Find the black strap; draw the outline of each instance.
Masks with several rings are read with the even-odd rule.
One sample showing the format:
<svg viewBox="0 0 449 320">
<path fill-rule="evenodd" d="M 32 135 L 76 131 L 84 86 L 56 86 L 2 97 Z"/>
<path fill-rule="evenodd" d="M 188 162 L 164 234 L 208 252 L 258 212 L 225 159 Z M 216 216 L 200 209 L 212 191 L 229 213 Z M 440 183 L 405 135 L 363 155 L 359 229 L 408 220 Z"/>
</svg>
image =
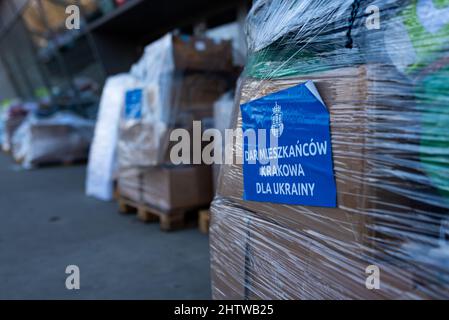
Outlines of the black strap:
<svg viewBox="0 0 449 320">
<path fill-rule="evenodd" d="M 360 5 L 361 0 L 354 0 L 354 1 L 351 6 L 351 15 L 348 22 L 349 22 L 348 30 L 346 36 L 347 34 L 347 43 L 345 47 L 351 49 L 353 48 L 353 44 L 352 33 L 353 26 L 355 22 Z"/>
</svg>

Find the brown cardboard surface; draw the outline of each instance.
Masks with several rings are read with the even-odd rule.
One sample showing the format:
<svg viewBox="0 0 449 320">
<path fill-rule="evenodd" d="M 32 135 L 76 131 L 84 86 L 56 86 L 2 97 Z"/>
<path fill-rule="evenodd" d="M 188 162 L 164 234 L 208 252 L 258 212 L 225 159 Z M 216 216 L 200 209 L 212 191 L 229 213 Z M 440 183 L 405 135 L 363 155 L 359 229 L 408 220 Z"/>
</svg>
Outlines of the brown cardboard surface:
<svg viewBox="0 0 449 320">
<path fill-rule="evenodd" d="M 188 166 L 166 167 L 165 166 L 150 168 L 122 168 L 120 171 L 118 181 L 120 193 L 124 196 L 134 201 L 167 210 L 207 205 L 212 200 L 212 179 L 210 166 Z"/>
<path fill-rule="evenodd" d="M 237 164 L 222 166 L 216 200 L 212 210 L 211 242 L 213 279 L 220 278 L 228 272 L 235 277 L 233 288 L 237 288 L 241 298 L 295 298 L 304 299 L 325 298 L 329 299 L 398 298 L 414 290 L 413 274 L 379 258 L 376 241 L 382 239 L 391 240 L 388 236 L 379 233 L 382 225 L 378 212 L 394 208 L 394 212 L 406 212 L 411 206 L 411 200 L 405 196 L 380 188 L 379 180 L 387 179 L 392 186 L 396 180 L 379 169 L 379 165 L 374 161 L 384 150 L 377 146 L 373 133 L 384 124 L 378 119 L 374 122 L 378 108 L 388 108 L 385 104 L 388 99 L 380 95 L 372 76 L 374 66 L 361 66 L 356 68 L 339 69 L 300 77 L 259 81 L 250 79 L 244 80 L 241 90 L 241 103 L 266 95 L 309 80 L 313 80 L 329 111 L 335 176 L 337 188 L 337 208 L 322 208 L 243 201 L 243 177 L 242 166 Z M 383 291 L 368 291 L 364 284 L 366 278 L 365 269 L 370 264 L 377 264 L 383 272 Z M 214 298 L 227 298 L 226 293 L 236 294 L 228 285 L 215 279 Z M 220 250 L 227 245 L 233 245 L 236 253 L 226 258 L 231 266 L 227 272 L 225 266 L 213 262 L 224 258 Z M 226 232 L 237 232 L 232 239 L 241 243 L 226 240 Z M 235 121 L 235 127 L 241 128 L 241 117 L 239 113 Z M 390 246 L 391 250 L 401 243 L 393 240 Z M 241 224 L 245 217 L 247 222 L 253 220 L 252 226 Z M 241 151 L 242 146 L 234 143 L 233 149 Z M 252 266 L 250 272 L 245 260 L 250 259 Z M 246 278 L 242 280 L 242 268 L 246 270 Z M 252 240 L 245 240 L 244 234 L 251 235 Z M 244 242 L 252 242 L 250 251 Z M 406 185 L 402 180 L 401 186 L 406 189 Z M 383 119 L 384 123 L 388 124 L 389 119 Z M 242 262 L 242 255 L 247 255 Z"/>
<path fill-rule="evenodd" d="M 266 214 L 268 219 L 274 217 L 293 228 L 299 228 L 304 230 L 308 228 L 321 228 L 326 236 L 357 242 L 362 241 L 361 237 L 364 237 L 365 217 L 350 211 L 364 206 L 366 187 L 363 183 L 364 166 L 366 165 L 363 159 L 364 145 L 364 140 L 368 130 L 365 121 L 363 106 L 359 105 L 353 105 L 355 101 L 365 101 L 366 91 L 366 69 L 362 67 L 344 69 L 338 73 L 332 72 L 321 75 L 311 75 L 301 78 L 267 81 L 260 82 L 248 79 L 243 85 L 241 103 L 258 98 L 254 92 L 261 96 L 298 84 L 307 80 L 314 80 L 317 87 L 331 115 L 331 130 L 334 164 L 338 195 L 338 209 L 318 208 L 251 202 L 242 200 L 243 190 L 243 177 L 242 166 L 237 164 L 229 165 L 223 165 L 217 194 L 224 197 L 230 198 L 249 210 Z M 355 117 L 352 129 L 338 125 L 342 122 L 347 123 L 344 117 Z M 240 113 L 237 120 L 237 127 L 241 127 L 241 118 Z M 234 144 L 234 150 L 241 150 L 241 146 Z M 363 79 L 353 84 L 354 78 Z M 354 197 L 357 193 L 361 197 Z M 352 153 L 354 157 L 347 156 Z M 349 178 L 348 172 L 352 172 Z"/>
<path fill-rule="evenodd" d="M 413 274 L 406 268 L 401 268 L 384 262 L 378 265 L 381 271 L 381 286 L 379 290 L 368 290 L 364 284 L 368 276 L 364 271 L 371 261 L 365 255 L 356 249 L 355 245 L 343 244 L 337 239 L 326 239 L 318 237 L 315 229 L 304 232 L 280 225 L 274 220 L 268 220 L 262 215 L 243 209 L 237 204 L 225 199 L 220 198 L 215 200 L 212 210 L 212 222 L 210 230 L 211 246 L 212 293 L 214 299 L 401 299 L 405 297 L 425 298 L 422 292 L 416 292 Z"/>
<path fill-rule="evenodd" d="M 218 43 L 211 39 L 200 37 L 189 37 L 189 38 L 174 36 L 173 39 L 173 44 L 174 50 L 173 54 L 176 68 L 182 70 L 218 71 L 229 71 L 233 69 L 232 50 L 231 41 L 222 41 Z"/>
</svg>

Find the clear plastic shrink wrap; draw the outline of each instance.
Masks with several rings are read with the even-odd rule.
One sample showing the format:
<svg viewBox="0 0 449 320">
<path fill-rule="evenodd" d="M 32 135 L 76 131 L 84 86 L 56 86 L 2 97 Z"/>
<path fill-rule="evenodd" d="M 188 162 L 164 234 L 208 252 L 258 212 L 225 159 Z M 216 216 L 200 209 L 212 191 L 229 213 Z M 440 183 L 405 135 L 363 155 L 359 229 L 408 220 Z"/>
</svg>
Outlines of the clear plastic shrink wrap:
<svg viewBox="0 0 449 320">
<path fill-rule="evenodd" d="M 232 59 L 232 49 L 230 41 L 214 42 L 209 38 L 167 35 L 147 46 L 143 56 L 139 62 L 132 67 L 131 73 L 139 82 L 136 86 L 134 92 L 128 91 L 120 124 L 120 137 L 118 145 L 120 167 L 143 166 L 153 166 L 162 164 L 168 161 L 169 139 L 170 129 L 177 128 L 191 129 L 193 120 L 200 120 L 213 117 L 213 104 L 217 98 L 227 90 L 231 83 L 230 75 L 233 70 Z M 134 98 L 138 103 L 133 102 Z"/>
<path fill-rule="evenodd" d="M 215 101 L 230 88 L 235 78 L 232 57 L 231 41 L 216 41 L 203 37 L 178 36 L 171 34 L 167 35 L 147 46 L 141 60 L 132 67 L 131 74 L 138 82 L 133 89 L 126 92 L 124 99 L 124 105 L 119 126 L 118 159 L 119 168 L 118 185 L 121 196 L 136 202 L 145 204 L 165 210 L 203 206 L 209 205 L 213 197 L 212 190 L 212 171 L 210 166 L 192 165 L 172 166 L 169 158 L 171 146 L 177 142 L 170 142 L 170 133 L 172 129 L 181 128 L 192 132 L 193 121 L 201 121 L 202 128 L 210 127 L 213 121 L 213 106 Z"/>
<path fill-rule="evenodd" d="M 232 114 L 233 110 L 234 100 L 235 95 L 234 91 L 229 91 L 221 96 L 214 104 L 213 108 L 214 120 L 214 128 L 220 131 L 221 135 L 225 137 L 226 129 L 231 129 Z M 218 180 L 220 169 L 220 164 L 213 164 L 213 175 L 214 191 Z M 214 141 L 217 147 L 223 147 L 223 141 L 219 140 Z"/>
<path fill-rule="evenodd" d="M 449 129 L 449 1 L 375 1 L 259 0 L 254 3 L 247 19 L 248 60 L 238 92 L 242 104 L 308 81 L 313 81 L 329 112 L 333 169 L 336 185 L 336 207 L 306 206 L 244 200 L 244 175 L 240 164 L 222 165 L 217 194 L 212 206 L 210 237 L 213 297 L 219 299 L 400 299 L 449 298 Z M 238 103 L 234 108 L 234 128 L 242 128 L 242 112 Z M 379 268 L 379 289 L 369 286 L 376 283 L 370 276 L 373 265 Z M 242 139 L 233 139 L 232 148 L 237 155 L 242 154 Z M 379 11 L 380 29 L 373 28 L 377 7 Z M 254 117 L 258 117 L 257 108 L 252 108 Z M 283 106 L 285 101 L 280 100 L 275 103 Z"/>
<path fill-rule="evenodd" d="M 92 145 L 89 152 L 89 161 L 87 169 L 86 182 L 86 194 L 107 201 L 113 199 L 114 187 L 114 180 L 117 174 L 117 167 L 116 152 L 118 137 L 118 129 L 121 112 L 124 102 L 124 97 L 126 90 L 135 86 L 137 80 L 129 74 L 118 74 L 108 78 L 103 89 L 97 117 Z"/>
<path fill-rule="evenodd" d="M 49 117 L 43 118 L 39 117 L 34 114 L 30 114 L 17 130 L 14 134 L 12 142 L 13 157 L 18 161 L 20 161 L 25 168 L 29 168 L 36 165 L 46 164 L 58 162 L 87 160 L 90 144 L 92 140 L 95 123 L 91 120 L 85 119 L 71 112 L 58 112 Z"/>
<path fill-rule="evenodd" d="M 11 102 L 6 104 L 3 110 L 0 110 L 0 120 L 3 124 L 4 128 L 2 129 L 4 130 L 1 141 L 2 143 L 2 149 L 6 152 L 12 152 L 12 142 L 15 131 L 17 130 L 25 119 L 29 111 L 35 110 L 38 106 L 34 103 L 23 103 L 17 100 Z"/>
</svg>

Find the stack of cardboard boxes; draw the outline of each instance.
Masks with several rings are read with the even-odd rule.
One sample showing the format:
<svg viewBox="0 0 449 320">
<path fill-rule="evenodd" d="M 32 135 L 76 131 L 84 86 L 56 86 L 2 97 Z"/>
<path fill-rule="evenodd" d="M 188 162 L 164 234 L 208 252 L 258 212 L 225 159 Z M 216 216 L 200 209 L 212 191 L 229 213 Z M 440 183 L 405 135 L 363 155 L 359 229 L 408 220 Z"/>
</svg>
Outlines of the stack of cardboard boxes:
<svg viewBox="0 0 449 320">
<path fill-rule="evenodd" d="M 200 121 L 203 128 L 211 125 L 213 116 L 213 104 L 232 84 L 233 71 L 231 43 L 226 41 L 217 42 L 201 37 L 184 37 L 168 35 L 148 47 L 143 58 L 133 69 L 133 73 L 140 78 L 141 84 L 138 88 L 138 107 L 136 112 L 134 103 L 125 106 L 119 128 L 118 156 L 119 166 L 118 186 L 121 195 L 134 201 L 168 211 L 175 209 L 208 206 L 212 198 L 212 182 L 210 166 L 188 164 L 174 165 L 170 158 L 171 147 L 178 142 L 169 140 L 172 130 L 181 128 L 192 134 L 193 121 Z"/>
<path fill-rule="evenodd" d="M 243 200 L 243 174 L 241 165 L 223 165 L 217 197 L 212 208 L 211 242 L 214 298 L 291 298 L 304 299 L 325 298 L 330 299 L 353 298 L 398 298 L 415 295 L 412 278 L 407 268 L 401 270 L 383 262 L 381 266 L 383 279 L 381 291 L 367 290 L 365 286 L 365 268 L 380 261 L 374 256 L 378 234 L 376 234 L 377 214 L 389 203 L 388 197 L 396 196 L 395 206 L 409 208 L 411 204 L 407 198 L 381 189 L 380 182 L 384 178 L 370 162 L 374 161 L 375 151 L 368 148 L 374 130 L 370 114 L 377 106 L 368 106 L 374 84 L 368 78 L 368 66 L 336 70 L 294 78 L 259 82 L 249 79 L 243 84 L 241 103 L 256 98 L 253 87 L 258 87 L 257 93 L 261 96 L 310 80 L 314 81 L 331 115 L 331 129 L 335 172 L 338 194 L 338 208 L 322 208 L 251 202 Z M 241 149 L 242 144 L 234 144 L 234 150 Z M 407 211 L 398 208 L 394 214 Z M 237 121 L 237 127 L 241 127 L 241 117 Z"/>
<path fill-rule="evenodd" d="M 339 37 L 345 9 L 338 12 L 328 22 L 322 17 L 309 17 L 323 11 L 313 2 L 306 1 L 308 5 L 278 6 L 278 10 L 289 8 L 284 14 L 269 7 L 277 4 L 258 3 L 250 13 L 250 46 L 253 50 L 240 90 L 240 105 L 308 81 L 313 81 L 329 112 L 334 174 L 337 192 L 337 207 L 331 208 L 250 201 L 244 200 L 244 172 L 241 159 L 236 159 L 235 164 L 222 166 L 216 197 L 212 205 L 210 237 L 213 298 L 218 299 L 361 299 L 444 298 L 449 296 L 449 271 L 447 267 L 447 243 L 439 237 L 448 211 L 448 204 L 428 179 L 420 163 L 420 154 L 431 150 L 421 148 L 419 114 L 422 110 L 418 103 L 419 97 L 411 79 L 403 74 L 391 62 L 377 63 L 360 63 L 360 50 L 344 45 Z M 308 42 L 308 30 L 320 30 L 319 23 L 334 27 L 335 39 L 331 33 L 317 34 Z M 244 140 L 238 136 L 231 145 L 237 156 L 242 154 Z M 242 128 L 242 117 L 239 106 L 235 105 L 234 128 Z M 330 36 L 328 51 L 317 51 Z M 285 27 L 267 30 L 276 21 Z M 295 6 L 306 9 L 297 11 L 302 15 L 294 19 Z M 380 286 L 372 279 L 378 276 Z M 275 32 L 285 32 L 281 38 Z M 354 63 L 342 66 L 348 60 Z M 342 1 L 341 7 L 350 4 Z M 272 45 L 262 50 L 267 43 Z M 380 45 L 376 50 L 385 50 Z"/>
</svg>

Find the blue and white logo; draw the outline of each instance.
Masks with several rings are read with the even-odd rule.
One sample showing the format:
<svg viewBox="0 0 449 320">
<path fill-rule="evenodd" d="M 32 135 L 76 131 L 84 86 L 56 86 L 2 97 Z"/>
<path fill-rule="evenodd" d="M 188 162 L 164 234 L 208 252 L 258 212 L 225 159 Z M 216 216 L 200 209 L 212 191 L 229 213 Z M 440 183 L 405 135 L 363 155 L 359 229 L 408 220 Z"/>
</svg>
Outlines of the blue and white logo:
<svg viewBox="0 0 449 320">
<path fill-rule="evenodd" d="M 277 102 L 276 101 L 275 105 L 272 110 L 273 112 L 271 119 L 272 120 L 271 129 L 271 133 L 274 137 L 279 138 L 282 134 L 284 130 L 284 126 L 282 116 L 281 106 L 277 104 Z"/>
</svg>

